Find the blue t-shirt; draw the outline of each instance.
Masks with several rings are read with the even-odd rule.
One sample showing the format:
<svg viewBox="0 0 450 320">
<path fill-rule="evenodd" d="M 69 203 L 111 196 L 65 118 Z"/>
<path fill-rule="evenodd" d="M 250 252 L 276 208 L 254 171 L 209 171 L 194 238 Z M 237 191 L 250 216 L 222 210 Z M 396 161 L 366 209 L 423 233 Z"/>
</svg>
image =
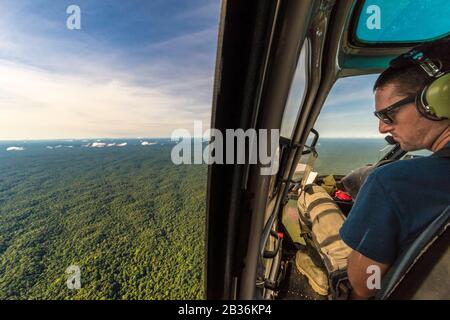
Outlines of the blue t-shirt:
<svg viewBox="0 0 450 320">
<path fill-rule="evenodd" d="M 362 187 L 355 203 L 347 219 L 340 230 L 341 237 L 346 244 L 363 255 L 377 262 L 387 264 L 393 263 L 398 254 L 404 249 L 419 235 L 421 231 L 450 205 L 450 159 L 433 155 L 426 157 L 398 161 L 378 168 L 371 173 Z M 450 149 L 450 142 L 446 147 Z"/>
</svg>

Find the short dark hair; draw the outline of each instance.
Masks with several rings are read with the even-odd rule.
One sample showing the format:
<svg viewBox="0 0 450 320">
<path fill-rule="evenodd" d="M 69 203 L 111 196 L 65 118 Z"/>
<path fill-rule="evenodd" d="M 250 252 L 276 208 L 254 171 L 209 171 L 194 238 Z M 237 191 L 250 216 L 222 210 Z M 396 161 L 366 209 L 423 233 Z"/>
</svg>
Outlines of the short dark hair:
<svg viewBox="0 0 450 320">
<path fill-rule="evenodd" d="M 380 74 L 373 87 L 373 91 L 388 84 L 393 84 L 397 87 L 399 95 L 412 96 L 418 94 L 428 83 L 430 79 L 419 65 L 415 64 L 411 63 L 401 68 L 397 68 L 389 67 Z M 450 36 L 445 37 L 445 38 L 417 46 L 412 49 L 422 52 L 433 61 L 439 61 L 442 65 L 442 70 L 446 71 L 450 71 Z"/>
</svg>

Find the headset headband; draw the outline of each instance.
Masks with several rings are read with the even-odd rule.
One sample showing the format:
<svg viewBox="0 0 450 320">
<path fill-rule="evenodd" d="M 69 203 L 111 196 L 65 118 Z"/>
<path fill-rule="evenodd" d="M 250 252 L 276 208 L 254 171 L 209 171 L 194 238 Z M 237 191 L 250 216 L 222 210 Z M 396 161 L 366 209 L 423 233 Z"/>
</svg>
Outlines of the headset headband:
<svg viewBox="0 0 450 320">
<path fill-rule="evenodd" d="M 433 60 L 428 57 L 421 51 L 413 49 L 413 50 L 401 55 L 390 62 L 390 67 L 394 69 L 401 69 L 405 68 L 409 65 L 417 65 L 421 67 L 426 73 L 429 77 L 433 78 L 437 78 L 444 74 L 442 70 L 442 63 L 439 61 L 435 61 L 440 65 L 438 66 Z"/>
<path fill-rule="evenodd" d="M 444 64 L 439 60 L 430 58 L 427 53 L 432 52 L 437 48 L 442 52 L 446 49 L 450 50 L 450 36 L 437 41 L 432 44 L 429 43 L 416 47 L 394 59 L 390 63 L 390 69 L 406 69 L 413 66 L 419 66 L 426 74 L 429 78 L 424 87 L 416 96 L 416 106 L 420 114 L 431 120 L 438 121 L 445 119 L 450 119 L 450 74 L 448 70 L 444 70 Z"/>
</svg>

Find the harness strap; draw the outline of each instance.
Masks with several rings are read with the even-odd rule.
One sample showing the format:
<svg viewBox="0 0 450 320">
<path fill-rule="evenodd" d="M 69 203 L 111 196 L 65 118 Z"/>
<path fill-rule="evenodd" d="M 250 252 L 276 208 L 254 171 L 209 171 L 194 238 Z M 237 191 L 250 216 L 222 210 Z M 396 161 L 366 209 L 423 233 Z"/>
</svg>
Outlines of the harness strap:
<svg viewBox="0 0 450 320">
<path fill-rule="evenodd" d="M 319 247 L 322 248 L 331 244 L 337 241 L 341 240 L 341 238 L 339 234 L 335 235 L 330 236 L 323 241 L 319 244 Z"/>
<path fill-rule="evenodd" d="M 442 158 L 450 158 L 450 148 L 445 148 L 441 149 L 433 154 L 433 156 L 436 156 Z"/>
<path fill-rule="evenodd" d="M 322 204 L 331 204 L 335 206 L 336 206 L 336 204 L 332 198 L 325 197 L 327 198 L 319 198 L 311 202 L 308 206 L 306 210 L 308 213 L 310 212 L 316 207 Z"/>
<path fill-rule="evenodd" d="M 319 222 L 319 220 L 325 216 L 329 215 L 330 214 L 337 214 L 342 217 L 341 211 L 336 208 L 331 208 L 323 211 L 316 215 L 312 222 L 315 223 L 315 222 Z M 341 219 L 344 220 L 344 219 L 345 218 Z"/>
</svg>

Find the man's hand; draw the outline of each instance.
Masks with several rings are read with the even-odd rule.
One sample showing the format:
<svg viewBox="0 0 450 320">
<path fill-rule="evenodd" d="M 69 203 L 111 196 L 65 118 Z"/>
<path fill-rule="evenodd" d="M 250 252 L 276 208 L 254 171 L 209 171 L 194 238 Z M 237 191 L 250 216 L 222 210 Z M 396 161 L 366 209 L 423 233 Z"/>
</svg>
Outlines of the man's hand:
<svg viewBox="0 0 450 320">
<path fill-rule="evenodd" d="M 380 270 L 380 276 L 382 277 L 386 273 L 390 266 L 386 264 L 379 263 L 363 255 L 358 252 L 353 250 L 348 258 L 348 263 L 347 270 L 349 281 L 353 289 L 352 291 L 351 298 L 357 300 L 367 299 L 375 295 L 377 289 L 369 289 L 367 285 L 367 281 L 371 274 L 367 272 L 368 268 L 371 266 L 377 266 Z"/>
</svg>

